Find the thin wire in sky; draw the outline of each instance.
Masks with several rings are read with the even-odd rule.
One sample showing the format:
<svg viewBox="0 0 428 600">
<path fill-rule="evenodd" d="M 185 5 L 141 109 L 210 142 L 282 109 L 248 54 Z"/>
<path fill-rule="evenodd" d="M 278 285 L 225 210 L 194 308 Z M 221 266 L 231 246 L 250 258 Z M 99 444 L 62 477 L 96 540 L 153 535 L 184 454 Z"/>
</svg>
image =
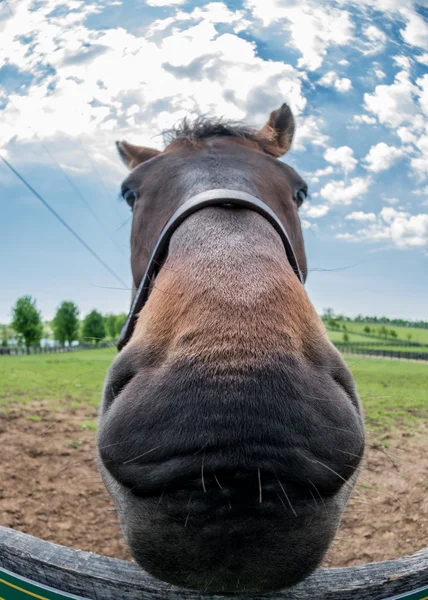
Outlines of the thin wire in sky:
<svg viewBox="0 0 428 600">
<path fill-rule="evenodd" d="M 82 202 L 87 208 L 91 213 L 101 227 L 111 240 L 122 255 L 124 255 L 123 251 L 116 241 L 109 232 L 89 203 L 85 199 L 77 187 L 60 164 L 52 154 L 46 145 L 42 142 L 39 142 L 52 161 L 62 173 L 64 177 L 69 184 Z"/>
<path fill-rule="evenodd" d="M 0 4 L 3 4 L 7 6 L 8 10 L 9 10 L 11 15 L 14 16 L 14 13 L 8 1 L 9 0 L 0 0 Z"/>
<path fill-rule="evenodd" d="M 127 289 L 127 285 L 97 254 L 72 228 L 49 204 L 26 180 L 23 176 L 21 176 L 7 160 L 0 154 L 0 158 L 5 164 L 17 177 L 44 205 L 64 226 L 72 234 L 109 272 L 118 281 L 122 284 L 125 289 Z"/>
<path fill-rule="evenodd" d="M 33 130 L 36 136 L 36 140 L 38 141 L 50 159 L 62 173 L 64 177 L 82 202 L 91 213 L 121 254 L 125 256 L 123 249 L 119 245 L 110 233 L 107 228 L 100 219 L 97 214 L 91 206 L 85 199 L 70 177 L 52 154 L 44 142 L 38 139 L 38 132 L 30 124 L 29 128 Z M 11 99 L 12 98 L 8 98 L 8 101 L 12 106 L 19 114 L 19 110 Z M 97 173 L 99 179 L 101 174 Z"/>
</svg>

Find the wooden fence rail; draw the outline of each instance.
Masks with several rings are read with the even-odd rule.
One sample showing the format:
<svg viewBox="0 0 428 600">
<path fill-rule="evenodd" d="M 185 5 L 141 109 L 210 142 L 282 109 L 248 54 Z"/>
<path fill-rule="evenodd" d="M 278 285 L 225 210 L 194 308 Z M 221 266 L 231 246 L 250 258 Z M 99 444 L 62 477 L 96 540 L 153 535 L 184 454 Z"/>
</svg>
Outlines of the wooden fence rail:
<svg viewBox="0 0 428 600">
<path fill-rule="evenodd" d="M 331 569 L 319 569 L 302 583 L 292 588 L 267 595 L 259 594 L 213 595 L 178 588 L 156 580 L 140 569 L 136 563 L 101 556 L 75 549 L 61 546 L 0 526 L 0 597 L 13 600 L 17 598 L 51 600 L 74 598 L 88 600 L 219 600 L 228 598 L 235 600 L 333 600 L 424 600 L 428 599 L 428 548 L 412 555 L 395 560 L 369 564 L 363 566 Z"/>
</svg>

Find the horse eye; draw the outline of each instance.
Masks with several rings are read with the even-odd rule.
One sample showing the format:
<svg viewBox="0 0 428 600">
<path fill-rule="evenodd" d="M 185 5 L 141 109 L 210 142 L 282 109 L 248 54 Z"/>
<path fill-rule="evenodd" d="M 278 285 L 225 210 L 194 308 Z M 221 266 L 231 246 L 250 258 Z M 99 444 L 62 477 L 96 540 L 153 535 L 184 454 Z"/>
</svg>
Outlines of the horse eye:
<svg viewBox="0 0 428 600">
<path fill-rule="evenodd" d="M 295 195 L 295 201 L 297 205 L 298 209 L 302 205 L 307 196 L 308 191 L 307 188 L 302 188 L 298 190 Z"/>
<path fill-rule="evenodd" d="M 131 208 L 133 208 L 134 204 L 138 198 L 137 193 L 133 190 L 124 185 L 123 184 L 121 191 L 122 198 L 124 199 Z"/>
</svg>

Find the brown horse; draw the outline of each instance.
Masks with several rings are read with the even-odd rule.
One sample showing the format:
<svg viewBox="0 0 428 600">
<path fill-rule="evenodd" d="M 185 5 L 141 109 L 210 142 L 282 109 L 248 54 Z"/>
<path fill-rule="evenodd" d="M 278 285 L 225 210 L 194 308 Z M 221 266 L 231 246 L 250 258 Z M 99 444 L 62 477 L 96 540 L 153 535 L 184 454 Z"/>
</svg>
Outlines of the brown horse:
<svg viewBox="0 0 428 600">
<path fill-rule="evenodd" d="M 351 375 L 341 357 L 326 337 L 326 331 L 292 266 L 278 230 L 262 213 L 231 204 L 200 209 L 185 218 L 173 233 L 127 344 L 117 356 L 106 379 L 98 433 L 99 465 L 102 477 L 117 507 L 123 532 L 136 561 L 153 576 L 179 586 L 211 592 L 265 592 L 299 583 L 319 565 L 335 535 L 364 451 L 364 430 L 360 404 Z M 261 130 L 200 119 L 173 130 L 164 152 L 118 142 L 119 154 L 131 171 L 121 190 L 133 211 L 131 258 L 135 295 L 161 231 L 171 215 L 192 197 L 207 190 L 234 189 L 262 200 L 277 216 L 289 238 L 304 281 L 308 272 L 298 209 L 308 189 L 301 177 L 278 158 L 289 150 L 295 129 L 291 111 L 284 103 Z"/>
</svg>

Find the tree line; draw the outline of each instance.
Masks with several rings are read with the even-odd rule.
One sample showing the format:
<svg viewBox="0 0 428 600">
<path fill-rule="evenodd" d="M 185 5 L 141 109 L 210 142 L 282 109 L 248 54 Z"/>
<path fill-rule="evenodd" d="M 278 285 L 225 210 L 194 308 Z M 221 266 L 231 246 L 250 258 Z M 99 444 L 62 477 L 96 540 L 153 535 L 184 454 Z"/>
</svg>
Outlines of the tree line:
<svg viewBox="0 0 428 600">
<path fill-rule="evenodd" d="M 390 325 L 407 327 L 428 329 L 428 321 L 396 318 L 391 319 L 384 316 L 380 317 L 374 316 L 364 316 L 360 314 L 355 317 L 351 318 L 341 314 L 336 314 L 332 308 L 326 308 L 321 316 L 323 320 L 333 319 L 336 321 L 347 322 L 366 323 L 384 325 Z"/>
<path fill-rule="evenodd" d="M 77 305 L 71 301 L 63 301 L 57 309 L 54 319 L 50 322 L 43 322 L 41 312 L 37 307 L 35 299 L 30 296 L 25 296 L 18 299 L 13 309 L 13 318 L 9 326 L 2 326 L 2 336 L 1 343 L 2 347 L 8 347 L 14 337 L 17 345 L 25 345 L 28 351 L 30 347 L 39 347 L 42 339 L 51 337 L 50 333 L 46 329 L 52 330 L 52 337 L 62 346 L 69 345 L 77 341 L 96 345 L 106 339 L 116 340 L 126 319 L 126 313 L 104 315 L 95 309 L 90 312 L 80 321 L 79 316 L 80 312 Z M 339 314 L 335 314 L 332 308 L 326 308 L 321 317 L 330 327 L 343 330 L 344 340 L 349 339 L 346 322 L 362 322 L 367 323 L 363 332 L 368 335 L 394 339 L 398 337 L 395 330 L 386 328 L 387 324 L 424 328 L 428 328 L 428 322 L 399 319 L 389 319 L 385 317 L 364 317 L 360 315 L 353 319 Z M 412 337 L 410 331 L 407 335 L 408 342 Z M 371 327 L 367 324 L 379 325 L 379 327 Z"/>
<path fill-rule="evenodd" d="M 53 339 L 63 346 L 78 341 L 95 345 L 106 339 L 116 340 L 126 319 L 126 313 L 104 315 L 95 309 L 90 312 L 80 321 L 79 316 L 80 312 L 77 305 L 71 301 L 63 301 L 57 309 L 55 316 L 51 322 L 47 321 L 43 322 L 41 311 L 37 307 L 36 300 L 30 296 L 23 296 L 17 300 L 12 312 L 12 320 L 9 326 L 3 325 L 1 347 L 8 347 L 11 343 L 11 338 L 15 338 L 16 344 L 25 346 L 28 352 L 31 347 L 39 347 L 42 339 L 51 337 L 50 332 L 46 329 L 51 329 Z"/>
</svg>

